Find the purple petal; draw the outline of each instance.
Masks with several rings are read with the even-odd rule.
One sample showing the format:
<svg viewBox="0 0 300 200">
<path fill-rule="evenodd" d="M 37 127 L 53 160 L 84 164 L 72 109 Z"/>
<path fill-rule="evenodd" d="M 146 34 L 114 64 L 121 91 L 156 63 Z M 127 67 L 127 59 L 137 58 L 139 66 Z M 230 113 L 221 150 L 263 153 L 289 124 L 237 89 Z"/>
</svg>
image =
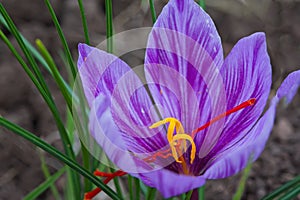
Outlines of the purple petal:
<svg viewBox="0 0 300 200">
<path fill-rule="evenodd" d="M 275 97 L 272 99 L 270 107 L 260 120 L 257 123 L 247 134 L 246 136 L 230 148 L 224 151 L 216 157 L 215 157 L 203 176 L 209 179 L 213 179 L 224 178 L 235 174 L 241 170 L 246 167 L 247 163 L 250 162 L 255 161 L 259 156 L 263 150 L 273 126 L 275 116 L 276 106 L 280 99 L 285 98 L 290 102 L 293 96 L 297 90 L 300 85 L 300 70 L 292 73 L 284 80 L 282 84 L 279 88 Z"/>
<path fill-rule="evenodd" d="M 223 111 L 225 106 L 223 102 L 225 98 L 221 98 L 225 95 L 222 83 L 222 78 L 219 73 L 218 68 L 222 65 L 223 59 L 223 53 L 220 38 L 210 17 L 192 0 L 184 1 L 179 1 L 171 0 L 163 10 L 156 22 L 149 36 L 145 61 L 145 72 L 148 83 L 154 83 L 158 87 L 149 88 L 156 103 L 160 97 L 166 100 L 164 102 L 160 101 L 162 108 L 166 108 L 171 107 L 170 116 L 165 117 L 174 117 L 181 120 L 187 132 L 189 132 L 208 121 L 210 115 L 215 115 Z M 215 96 L 217 90 L 220 98 Z M 171 92 L 174 97 L 168 97 Z M 178 101 L 180 105 L 176 104 Z"/>
<path fill-rule="evenodd" d="M 155 107 L 152 102 L 143 84 L 133 71 L 129 71 L 117 83 L 111 98 L 111 110 L 113 119 L 120 130 L 123 134 L 123 136 L 129 151 L 133 152 L 138 157 L 142 159 L 147 157 L 158 151 L 162 150 L 168 147 L 168 143 L 165 130 L 161 127 L 157 129 L 150 129 L 149 126 L 160 119 Z M 164 167 L 174 160 L 170 160 L 168 164 L 164 162 L 159 165 Z"/>
<path fill-rule="evenodd" d="M 139 178 L 148 186 L 157 188 L 165 198 L 169 198 L 170 197 L 179 195 L 183 193 L 202 186 L 205 184 L 205 178 L 202 176 L 190 176 L 179 174 L 163 169 L 162 169 L 160 170 L 159 170 L 148 173 L 139 174 Z"/>
<path fill-rule="evenodd" d="M 212 151 L 215 153 L 233 144 L 245 135 L 251 128 L 260 116 L 264 108 L 269 95 L 271 83 L 271 69 L 270 60 L 267 51 L 265 37 L 263 33 L 256 33 L 248 37 L 241 39 L 234 47 L 226 59 L 222 68 L 221 71 L 224 81 L 227 97 L 227 110 L 231 109 L 245 101 L 246 101 L 252 98 L 256 98 L 256 102 L 254 106 L 250 106 L 232 114 L 226 118 L 225 126 L 217 144 Z"/>
<path fill-rule="evenodd" d="M 297 91 L 300 84 L 300 70 L 298 70 L 288 75 L 288 76 L 283 82 L 278 90 L 276 96 L 280 99 L 284 97 L 286 98 L 286 103 L 289 104 L 293 98 Z"/>
<path fill-rule="evenodd" d="M 87 58 L 90 53 L 90 52 L 94 50 L 94 48 L 89 46 L 85 44 L 79 43 L 78 48 L 79 54 L 78 63 L 77 61 L 78 68 L 80 68 L 82 64 L 83 63 L 85 58 Z"/>
<path fill-rule="evenodd" d="M 91 47 L 85 44 L 79 44 L 78 49 L 79 49 L 78 68 L 80 76 L 86 97 L 89 104 L 91 107 L 92 102 L 98 95 L 100 93 L 110 96 L 114 89 L 116 83 L 126 72 L 130 70 L 129 66 L 121 60 L 115 56 L 93 47 Z"/>
<path fill-rule="evenodd" d="M 115 123 L 112 117 L 110 106 L 110 99 L 103 94 L 99 94 L 97 98 L 93 101 L 89 117 L 89 127 L 91 134 L 96 141 L 101 147 L 104 151 L 109 159 L 119 168 L 129 173 L 149 172 L 149 170 L 153 170 L 153 167 L 151 167 L 145 162 L 140 159 L 130 151 L 128 146 L 126 144 L 124 137 L 126 137 L 120 130 Z M 100 157 L 102 164 L 110 165 L 109 163 L 105 163 L 105 158 L 103 161 Z"/>
<path fill-rule="evenodd" d="M 119 167 L 125 168 L 123 163 L 132 160 L 123 139 L 122 134 L 114 122 L 111 115 L 110 108 L 110 101 L 105 95 L 101 94 L 93 101 L 89 117 L 89 127 L 91 134 L 97 142 L 102 148 L 111 161 Z"/>
<path fill-rule="evenodd" d="M 198 54 L 206 52 L 218 67 L 223 61 L 223 52 L 220 38 L 213 22 L 209 15 L 203 11 L 201 7 L 192 0 L 187 0 L 183 1 L 179 0 L 171 0 L 164 8 L 158 18 L 149 37 L 146 55 L 146 63 L 156 63 L 165 64 L 180 71 L 185 69 L 186 66 L 180 65 L 181 60 L 172 60 L 165 51 L 169 51 L 177 56 L 186 58 L 186 55 L 192 54 L 193 59 L 205 60 L 205 55 Z M 179 62 L 175 65 L 168 65 L 168 63 L 174 63 Z M 202 66 L 194 66 L 200 68 Z"/>
<path fill-rule="evenodd" d="M 276 104 L 274 102 L 269 109 L 265 114 L 248 134 L 244 139 L 237 143 L 228 150 L 225 151 L 218 155 L 215 161 L 213 161 L 205 172 L 204 176 L 209 179 L 216 179 L 223 178 L 234 175 L 240 171 L 245 168 L 248 163 L 254 161 L 261 153 L 265 145 L 273 126 L 274 122 Z"/>
</svg>

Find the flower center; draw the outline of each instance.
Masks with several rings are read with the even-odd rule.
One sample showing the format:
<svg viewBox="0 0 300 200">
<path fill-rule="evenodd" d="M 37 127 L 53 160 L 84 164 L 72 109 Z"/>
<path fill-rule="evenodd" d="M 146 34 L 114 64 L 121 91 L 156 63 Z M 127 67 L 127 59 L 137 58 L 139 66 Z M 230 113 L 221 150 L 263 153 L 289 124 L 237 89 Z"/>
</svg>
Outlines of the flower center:
<svg viewBox="0 0 300 200">
<path fill-rule="evenodd" d="M 191 156 L 191 164 L 192 164 L 195 157 L 195 153 L 196 149 L 195 144 L 191 136 L 185 133 L 184 129 L 180 121 L 175 118 L 166 118 L 153 124 L 149 127 L 151 129 L 156 128 L 169 122 L 169 126 L 167 132 L 167 139 L 169 143 L 170 147 L 172 151 L 172 154 L 177 163 L 183 163 L 179 159 L 178 155 L 181 156 L 180 152 L 182 148 L 186 153 L 187 149 L 186 140 L 187 140 L 191 143 L 192 147 Z M 176 133 L 174 136 L 174 130 Z M 176 128 L 176 132 L 175 129 L 175 127 Z M 179 152 L 176 151 L 178 150 Z"/>
<path fill-rule="evenodd" d="M 256 100 L 254 97 L 219 115 L 208 122 L 202 126 L 192 131 L 191 134 L 185 133 L 184 128 L 180 121 L 178 119 L 169 117 L 159 121 L 153 124 L 149 127 L 151 129 L 156 128 L 162 125 L 169 123 L 167 131 L 167 139 L 170 147 L 167 151 L 161 152 L 160 151 L 151 156 L 143 159 L 148 162 L 153 162 L 156 157 L 168 158 L 170 155 L 174 158 L 176 162 L 181 163 L 184 173 L 186 174 L 190 173 L 188 171 L 186 162 L 183 156 L 184 153 L 187 152 L 187 141 L 190 142 L 191 146 L 190 160 L 190 164 L 193 164 L 195 158 L 196 152 L 196 146 L 194 140 L 197 133 L 209 127 L 210 125 L 227 116 L 242 109 L 255 104 Z M 171 154 L 169 152 L 171 149 Z"/>
<path fill-rule="evenodd" d="M 176 162 L 181 163 L 183 167 L 184 173 L 188 173 L 185 160 L 183 157 L 183 153 L 187 152 L 187 148 L 186 139 L 190 142 L 192 147 L 190 157 L 190 164 L 192 164 L 195 158 L 196 151 L 196 147 L 195 143 L 193 139 L 190 135 L 186 134 L 182 125 L 180 121 L 175 118 L 166 118 L 153 124 L 149 127 L 151 129 L 156 128 L 167 123 L 169 123 L 168 129 L 167 132 L 167 139 L 169 143 L 169 145 L 171 149 L 172 155 Z M 174 132 L 176 133 L 174 136 Z"/>
</svg>

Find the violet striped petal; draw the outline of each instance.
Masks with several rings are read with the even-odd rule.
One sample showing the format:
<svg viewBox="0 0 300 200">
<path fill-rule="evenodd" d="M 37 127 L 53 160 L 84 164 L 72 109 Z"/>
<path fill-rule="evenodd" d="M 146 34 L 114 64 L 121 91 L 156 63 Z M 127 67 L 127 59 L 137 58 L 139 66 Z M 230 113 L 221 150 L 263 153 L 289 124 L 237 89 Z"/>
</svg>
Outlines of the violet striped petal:
<svg viewBox="0 0 300 200">
<path fill-rule="evenodd" d="M 290 102 L 295 94 L 295 93 L 300 85 L 300 70 L 290 74 L 283 82 L 279 88 L 276 95 L 272 100 L 269 108 L 259 121 L 255 125 L 246 135 L 246 136 L 239 141 L 230 148 L 217 155 L 210 164 L 210 165 L 204 174 L 204 177 L 211 179 L 215 179 L 224 178 L 235 174 L 245 168 L 248 162 L 255 161 L 259 156 L 263 150 L 273 127 L 276 110 L 277 103 L 283 98 L 287 98 L 288 102 Z"/>
<path fill-rule="evenodd" d="M 157 98 L 164 98 L 165 100 L 161 107 L 166 108 L 173 106 L 172 112 L 172 116 L 180 120 L 189 134 L 194 129 L 208 121 L 210 116 L 214 116 L 225 111 L 226 100 L 223 82 L 219 69 L 223 62 L 223 52 L 220 39 L 213 22 L 209 16 L 192 0 L 183 1 L 175 0 L 171 0 L 164 8 L 157 20 L 149 36 L 146 52 L 145 63 L 145 72 L 148 83 L 154 83 L 158 86 L 150 89 L 155 102 Z M 213 132 L 217 132 L 216 124 L 208 128 Z M 168 97 L 169 93 L 173 93 L 175 97 Z M 200 133 L 197 137 L 201 141 Z M 217 98 L 216 94 L 220 95 Z M 179 105 L 174 102 L 179 102 Z"/>
<path fill-rule="evenodd" d="M 117 126 L 114 121 L 111 112 L 110 104 L 110 99 L 103 94 L 99 94 L 97 98 L 93 101 L 89 117 L 89 126 L 90 132 L 92 136 L 95 140 L 101 147 L 109 159 L 119 168 L 129 173 L 137 173 L 148 172 L 155 169 L 141 159 L 132 152 L 126 142 L 124 134 Z M 102 164 L 112 165 L 105 160 L 107 159 L 99 158 Z"/>
<path fill-rule="evenodd" d="M 147 173 L 139 174 L 139 178 L 148 186 L 157 188 L 165 198 L 169 198 L 170 197 L 179 195 L 183 193 L 202 186 L 205 184 L 205 178 L 202 176 L 188 176 L 180 174 L 175 173 L 171 171 L 164 169 L 160 169 L 162 170 L 159 170 Z"/>
<path fill-rule="evenodd" d="M 91 47 L 85 44 L 79 44 L 78 49 L 79 49 L 78 68 L 78 72 L 79 72 L 85 94 L 89 105 L 91 106 L 93 100 L 101 93 L 106 94 L 104 95 L 110 96 L 113 91 L 115 86 L 117 82 L 126 72 L 130 70 L 130 67 L 124 62 L 120 59 L 113 55 L 93 47 Z"/>
<path fill-rule="evenodd" d="M 226 90 L 227 100 L 227 110 L 231 109 L 245 101 L 256 97 L 256 101 L 254 105 L 243 109 L 231 115 L 227 116 L 223 131 L 216 146 L 214 148 L 212 153 L 216 153 L 231 146 L 244 136 L 249 131 L 259 118 L 266 104 L 270 92 L 271 82 L 271 69 L 270 60 L 267 51 L 265 37 L 264 33 L 256 33 L 252 35 L 241 39 L 234 47 L 226 59 L 222 68 L 221 71 L 223 77 Z"/>
</svg>

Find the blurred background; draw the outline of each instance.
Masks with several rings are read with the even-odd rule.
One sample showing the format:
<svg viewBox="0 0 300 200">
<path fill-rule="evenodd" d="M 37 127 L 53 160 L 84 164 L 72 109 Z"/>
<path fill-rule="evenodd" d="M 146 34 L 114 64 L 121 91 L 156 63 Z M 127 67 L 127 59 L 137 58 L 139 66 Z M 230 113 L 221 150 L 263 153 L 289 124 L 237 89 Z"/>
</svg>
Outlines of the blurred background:
<svg viewBox="0 0 300 200">
<path fill-rule="evenodd" d="M 300 69 L 300 0 L 295 0 L 207 0 L 207 11 L 214 21 L 222 39 L 225 54 L 227 54 L 233 46 L 240 38 L 258 31 L 266 32 L 268 49 L 273 68 L 273 82 L 271 96 L 275 93 L 276 89 L 289 72 Z M 262 155 L 253 165 L 245 190 L 244 199 L 254 200 L 262 197 L 287 181 L 300 174 L 300 95 L 299 91 L 292 103 L 288 107 L 278 106 L 276 122 L 272 134 Z M 33 132 L 50 143 L 60 148 L 61 146 L 55 124 L 48 109 L 32 83 L 16 60 L 2 41 L 0 41 L 0 114 L 12 121 Z M 16 135 L 0 127 L 0 199 L 20 199 L 37 186 L 44 180 L 39 157 L 42 152 L 28 142 Z M 36 38 L 42 40 L 56 61 L 63 75 L 67 77 L 64 63 L 61 54 L 62 47 L 49 13 L 43 1 L 39 0 L 0 0 L 3 4 L 21 32 L 33 45 Z M 114 0 L 113 3 L 115 32 L 152 25 L 151 17 L 147 0 Z M 58 17 L 75 59 L 77 59 L 77 44 L 84 41 L 84 37 L 78 5 L 76 0 L 51 0 L 52 4 Z M 92 45 L 96 45 L 105 39 L 105 7 L 104 0 L 89 0 L 84 2 Z M 217 181 L 208 181 L 206 188 L 206 199 L 230 199 L 235 191 L 240 175 Z M 50 75 L 41 67 L 44 74 L 61 112 L 65 111 L 64 101 Z M 137 52 L 124 58 L 132 66 L 143 63 L 143 53 Z M 53 171 L 63 165 L 48 155 L 46 161 Z M 155 7 L 158 15 L 167 2 L 166 0 L 155 0 Z M 57 182 L 59 190 L 63 191 L 64 177 Z M 0 26 L 15 45 L 16 42 L 9 32 Z M 52 199 L 50 192 L 46 192 L 40 199 Z"/>
</svg>

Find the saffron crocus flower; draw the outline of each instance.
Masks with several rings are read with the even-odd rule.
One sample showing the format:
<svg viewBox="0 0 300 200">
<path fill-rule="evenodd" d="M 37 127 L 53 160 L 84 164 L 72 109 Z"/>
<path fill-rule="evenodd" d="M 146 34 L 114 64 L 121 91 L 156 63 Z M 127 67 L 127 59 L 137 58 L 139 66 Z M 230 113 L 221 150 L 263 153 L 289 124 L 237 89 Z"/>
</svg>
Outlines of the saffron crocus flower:
<svg viewBox="0 0 300 200">
<path fill-rule="evenodd" d="M 282 84 L 273 98 L 267 111 L 263 113 L 270 91 L 271 83 L 271 66 L 266 47 L 265 35 L 261 33 L 256 33 L 242 39 L 235 45 L 228 56 L 224 59 L 220 38 L 210 17 L 192 0 L 170 0 L 159 16 L 149 36 L 146 52 L 144 71 L 151 97 L 140 80 L 126 63 L 113 55 L 84 44 L 79 44 L 79 55 L 78 66 L 86 97 L 91 108 L 89 119 L 89 128 L 92 135 L 114 164 L 124 171 L 142 180 L 146 185 L 157 188 L 165 198 L 171 197 L 204 185 L 207 179 L 219 179 L 233 175 L 242 170 L 248 163 L 256 160 L 263 150 L 273 126 L 276 106 L 279 100 L 285 96 L 289 103 L 295 94 L 300 83 L 300 71 L 290 74 Z M 110 179 L 113 175 L 107 175 Z"/>
</svg>

